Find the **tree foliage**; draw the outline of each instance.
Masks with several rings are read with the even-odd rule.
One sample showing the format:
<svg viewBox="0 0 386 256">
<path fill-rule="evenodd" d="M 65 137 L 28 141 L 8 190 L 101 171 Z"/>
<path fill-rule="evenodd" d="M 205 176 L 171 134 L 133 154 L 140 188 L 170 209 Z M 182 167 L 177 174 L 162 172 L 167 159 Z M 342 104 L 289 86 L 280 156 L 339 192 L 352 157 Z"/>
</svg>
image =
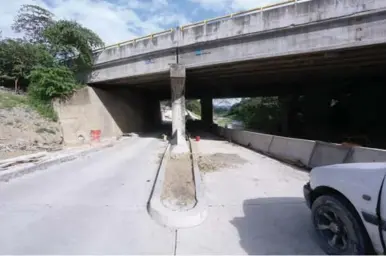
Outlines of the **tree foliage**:
<svg viewBox="0 0 386 256">
<path fill-rule="evenodd" d="M 92 65 L 93 55 L 92 50 L 99 47 L 102 47 L 104 44 L 97 34 L 74 21 L 61 20 L 49 26 L 44 31 L 44 36 L 47 40 L 51 48 L 51 51 L 58 59 L 66 61 L 75 71 L 80 71 L 85 69 L 89 69 Z"/>
<path fill-rule="evenodd" d="M 45 48 L 43 45 L 37 44 L 33 44 L 25 41 L 19 40 L 8 39 L 0 41 L 0 78 L 14 81 L 15 91 L 19 90 L 19 82 L 22 80 L 27 80 L 30 73 L 36 66 L 52 66 L 54 62 L 54 59 Z"/>
<path fill-rule="evenodd" d="M 44 30 L 50 25 L 54 23 L 53 19 L 54 15 L 52 13 L 45 9 L 36 5 L 22 5 L 22 7 L 20 8 L 12 26 L 13 30 L 18 33 L 23 33 L 26 40 L 32 43 L 44 43 L 45 39 L 43 35 Z"/>
<path fill-rule="evenodd" d="M 16 92 L 22 84 L 23 89 L 28 88 L 28 94 L 33 106 L 46 116 L 54 117 L 51 100 L 56 98 L 65 97 L 71 94 L 75 89 L 79 87 L 79 83 L 76 78 L 77 72 L 84 72 L 91 68 L 93 59 L 93 49 L 103 46 L 103 43 L 97 34 L 74 21 L 61 20 L 57 21 L 52 13 L 45 9 L 36 5 L 22 5 L 13 23 L 12 28 L 14 31 L 23 35 L 22 39 L 0 39 L 0 80 L 5 82 L 8 87 L 11 81 L 14 85 Z"/>
<path fill-rule="evenodd" d="M 45 100 L 49 100 L 55 98 L 67 96 L 74 92 L 78 85 L 71 70 L 64 66 L 60 66 L 56 67 L 40 67 L 36 68 L 31 72 L 30 77 L 30 88 L 29 93 L 34 97 Z"/>
<path fill-rule="evenodd" d="M 200 100 L 187 100 L 186 103 L 186 109 L 192 112 L 197 115 L 201 115 L 201 105 L 199 101 Z"/>
<path fill-rule="evenodd" d="M 236 119 L 242 121 L 247 128 L 251 128 L 266 132 L 269 131 L 272 133 L 276 133 L 278 131 L 280 124 L 280 113 L 281 111 L 277 97 L 265 97 L 261 98 L 248 98 L 242 99 L 242 101 L 232 106 L 228 114 L 232 116 Z"/>
</svg>

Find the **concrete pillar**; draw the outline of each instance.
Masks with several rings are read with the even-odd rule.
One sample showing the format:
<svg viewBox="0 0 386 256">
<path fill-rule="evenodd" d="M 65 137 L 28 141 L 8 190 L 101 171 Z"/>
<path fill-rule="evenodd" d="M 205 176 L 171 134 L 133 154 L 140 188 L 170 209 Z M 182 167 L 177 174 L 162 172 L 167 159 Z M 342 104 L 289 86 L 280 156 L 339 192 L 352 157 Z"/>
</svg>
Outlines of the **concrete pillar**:
<svg viewBox="0 0 386 256">
<path fill-rule="evenodd" d="M 147 130 L 151 131 L 155 131 L 158 130 L 161 125 L 162 121 L 160 105 L 160 101 L 153 95 L 146 94 L 145 96 L 146 100 L 146 105 L 145 118 L 147 121 Z"/>
<path fill-rule="evenodd" d="M 213 121 L 213 99 L 210 97 L 204 97 L 200 99 L 201 105 L 201 111 L 202 121 L 207 125 L 212 125 Z"/>
<path fill-rule="evenodd" d="M 183 126 L 182 124 L 181 130 L 182 132 L 180 133 L 184 135 L 185 138 L 186 130 L 186 105 L 185 96 L 184 96 L 182 97 L 181 98 L 181 113 L 182 117 L 181 117 L 183 121 Z"/>
<path fill-rule="evenodd" d="M 179 64 L 171 64 L 170 67 L 171 89 L 172 111 L 172 143 L 174 146 L 171 152 L 178 153 L 184 153 L 189 151 L 185 138 L 185 80 L 186 74 L 184 66 Z"/>
<path fill-rule="evenodd" d="M 296 99 L 297 99 L 296 95 L 287 95 L 285 96 L 281 96 L 279 97 L 279 101 L 281 112 L 281 135 L 286 136 L 291 136 L 291 123 L 294 110 L 294 104 L 296 103 Z"/>
</svg>

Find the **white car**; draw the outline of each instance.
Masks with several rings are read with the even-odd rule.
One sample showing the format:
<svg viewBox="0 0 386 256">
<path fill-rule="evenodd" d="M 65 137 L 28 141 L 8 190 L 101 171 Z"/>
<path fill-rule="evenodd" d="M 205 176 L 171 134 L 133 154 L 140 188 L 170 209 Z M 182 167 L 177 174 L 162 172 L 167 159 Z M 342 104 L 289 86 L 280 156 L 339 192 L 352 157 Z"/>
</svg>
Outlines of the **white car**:
<svg viewBox="0 0 386 256">
<path fill-rule="evenodd" d="M 386 172 L 386 163 L 355 163 L 351 164 L 340 164 L 313 168 L 310 174 L 310 182 L 304 186 L 304 196 L 308 205 L 312 212 L 312 221 L 316 231 L 320 246 L 327 254 L 385 254 L 386 234 L 386 185 L 384 185 Z"/>
</svg>

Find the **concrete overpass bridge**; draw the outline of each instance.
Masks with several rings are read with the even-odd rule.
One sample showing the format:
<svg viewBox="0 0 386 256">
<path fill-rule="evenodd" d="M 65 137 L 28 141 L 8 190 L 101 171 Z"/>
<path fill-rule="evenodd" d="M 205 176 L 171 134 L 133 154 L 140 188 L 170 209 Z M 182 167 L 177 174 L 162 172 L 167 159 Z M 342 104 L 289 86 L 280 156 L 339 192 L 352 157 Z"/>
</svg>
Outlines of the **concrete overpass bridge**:
<svg viewBox="0 0 386 256">
<path fill-rule="evenodd" d="M 212 122 L 212 98 L 248 97 L 268 95 L 283 95 L 334 86 L 344 83 L 359 83 L 363 81 L 385 81 L 386 53 L 386 0 L 292 0 L 287 2 L 255 9 L 184 26 L 110 46 L 96 51 L 94 67 L 87 80 L 98 99 L 117 123 L 118 118 L 122 130 L 128 131 L 142 129 L 147 122 L 149 127 L 158 121 L 159 109 L 156 103 L 160 100 L 172 98 L 175 113 L 183 113 L 185 97 L 202 99 L 203 121 Z M 183 120 L 175 119 L 173 131 L 183 126 Z M 117 110 L 126 108 L 131 111 L 130 119 Z M 135 120 L 143 125 L 130 125 Z"/>
</svg>

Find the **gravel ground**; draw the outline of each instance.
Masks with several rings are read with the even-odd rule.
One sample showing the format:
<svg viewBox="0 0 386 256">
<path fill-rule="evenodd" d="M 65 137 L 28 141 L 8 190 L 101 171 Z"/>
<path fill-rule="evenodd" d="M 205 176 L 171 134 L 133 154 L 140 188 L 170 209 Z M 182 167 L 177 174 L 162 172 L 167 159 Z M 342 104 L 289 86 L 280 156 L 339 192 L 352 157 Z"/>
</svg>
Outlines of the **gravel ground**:
<svg viewBox="0 0 386 256">
<path fill-rule="evenodd" d="M 161 196 L 162 201 L 165 206 L 174 210 L 186 210 L 190 209 L 194 207 L 196 203 L 195 194 L 195 186 L 193 178 L 192 160 L 190 154 L 180 154 L 178 155 L 171 156 L 166 165 L 166 169 L 164 185 L 163 190 Z"/>
</svg>

